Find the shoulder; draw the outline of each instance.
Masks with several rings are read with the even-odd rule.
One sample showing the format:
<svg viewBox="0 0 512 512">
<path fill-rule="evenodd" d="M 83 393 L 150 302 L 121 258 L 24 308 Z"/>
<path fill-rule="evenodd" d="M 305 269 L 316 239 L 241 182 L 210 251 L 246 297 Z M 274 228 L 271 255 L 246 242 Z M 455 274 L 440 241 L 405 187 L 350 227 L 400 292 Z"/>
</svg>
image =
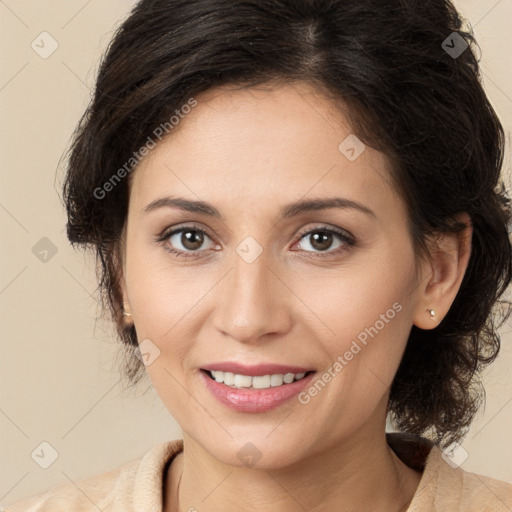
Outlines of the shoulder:
<svg viewBox="0 0 512 512">
<path fill-rule="evenodd" d="M 489 477 L 466 471 L 456 464 L 428 439 L 404 433 L 386 433 L 388 443 L 395 453 L 406 465 L 422 473 L 422 477 L 407 511 L 408 512 L 508 512 L 512 512 L 512 484 Z"/>
<path fill-rule="evenodd" d="M 183 447 L 183 440 L 176 440 L 156 445 L 140 459 L 129 462 L 113 470 L 106 473 L 67 484 L 54 487 L 45 492 L 8 505 L 4 512 L 68 512 L 72 510 L 76 512 L 96 511 L 111 512 L 127 512 L 133 510 L 148 510 L 156 506 L 161 508 L 162 502 L 163 476 L 168 464 Z"/>
<path fill-rule="evenodd" d="M 447 458 L 443 457 L 443 453 L 438 447 L 433 446 L 428 456 L 422 478 L 409 508 L 407 512 L 425 512 L 433 510 L 437 512 L 450 512 L 458 510 L 468 512 L 512 512 L 512 484 L 486 476 L 466 471 L 455 465 Z"/>
</svg>

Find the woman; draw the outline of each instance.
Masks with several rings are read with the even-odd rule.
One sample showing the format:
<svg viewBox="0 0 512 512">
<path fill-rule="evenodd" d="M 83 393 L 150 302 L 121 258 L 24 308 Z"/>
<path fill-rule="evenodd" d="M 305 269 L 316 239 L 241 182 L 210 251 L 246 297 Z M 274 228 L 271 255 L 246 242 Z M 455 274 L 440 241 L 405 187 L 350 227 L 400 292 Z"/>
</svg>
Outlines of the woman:
<svg viewBox="0 0 512 512">
<path fill-rule="evenodd" d="M 16 503 L 6 510 L 201 511 L 453 511 L 512 510 L 512 485 L 488 477 L 467 473 L 445 454 L 459 446 L 482 400 L 477 375 L 496 357 L 500 345 L 498 300 L 511 280 L 510 208 L 499 178 L 503 155 L 503 130 L 481 87 L 471 33 L 463 31 L 458 13 L 448 1 L 373 0 L 141 0 L 119 29 L 101 65 L 94 97 L 74 136 L 64 190 L 71 243 L 96 249 L 106 305 L 111 310 L 127 355 L 125 374 L 135 384 L 145 372 L 183 432 L 183 439 L 156 446 L 142 458 L 111 472 Z M 385 434 L 388 417 L 401 433 Z"/>
</svg>

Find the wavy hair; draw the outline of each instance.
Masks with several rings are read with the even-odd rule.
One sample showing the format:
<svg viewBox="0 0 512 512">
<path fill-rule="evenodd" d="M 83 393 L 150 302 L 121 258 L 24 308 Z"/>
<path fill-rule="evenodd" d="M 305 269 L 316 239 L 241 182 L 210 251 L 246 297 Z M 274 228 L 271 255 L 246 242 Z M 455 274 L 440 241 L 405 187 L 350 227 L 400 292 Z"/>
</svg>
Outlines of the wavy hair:
<svg viewBox="0 0 512 512">
<path fill-rule="evenodd" d="M 308 82 L 348 111 L 354 132 L 365 143 L 385 153 L 393 164 L 393 180 L 408 206 L 411 236 L 418 254 L 424 252 L 429 235 L 459 231 L 462 227 L 453 220 L 458 213 L 467 212 L 473 224 L 472 252 L 467 270 L 453 305 L 441 323 L 434 330 L 422 330 L 413 326 L 399 367 L 390 390 L 389 412 L 398 430 L 427 437 L 443 447 L 463 438 L 484 396 L 478 373 L 495 359 L 500 347 L 499 326 L 509 314 L 508 303 L 499 300 L 512 278 L 512 260 L 509 234 L 510 204 L 500 177 L 504 147 L 504 130 L 483 89 L 473 33 L 448 0 L 193 0 L 141 0 L 118 28 L 102 60 L 91 102 L 78 125 L 71 143 L 63 192 L 68 217 L 67 234 L 72 244 L 95 250 L 103 308 L 113 317 L 125 351 L 124 374 L 135 385 L 144 373 L 144 366 L 133 354 L 138 341 L 134 327 L 123 324 L 121 307 L 119 249 L 128 208 L 129 179 L 120 180 L 104 198 L 95 194 L 146 141 L 158 125 L 165 123 L 189 98 L 226 83 L 247 87 L 268 83 Z"/>
</svg>

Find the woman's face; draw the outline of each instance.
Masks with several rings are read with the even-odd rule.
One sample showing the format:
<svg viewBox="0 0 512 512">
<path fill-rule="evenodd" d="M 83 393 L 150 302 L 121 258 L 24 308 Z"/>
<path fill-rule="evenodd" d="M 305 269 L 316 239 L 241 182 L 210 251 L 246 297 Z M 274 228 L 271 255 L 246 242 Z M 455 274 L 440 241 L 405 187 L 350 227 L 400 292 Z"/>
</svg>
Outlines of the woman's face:
<svg viewBox="0 0 512 512">
<path fill-rule="evenodd" d="M 129 304 L 149 376 L 166 407 L 190 438 L 220 461 L 241 467 L 251 454 L 260 467 L 284 467 L 357 438 L 370 440 L 384 431 L 388 392 L 406 343 L 419 299 L 414 255 L 404 203 L 391 184 L 388 162 L 382 154 L 358 142 L 342 115 L 333 116 L 334 104 L 303 83 L 265 90 L 213 90 L 197 98 L 197 103 L 168 137 L 147 156 L 132 177 L 123 266 L 125 299 Z M 178 198 L 191 204 L 200 201 L 211 206 L 196 212 L 170 203 Z M 290 206 L 310 201 L 339 201 L 327 208 Z M 307 373 L 302 380 L 287 384 L 279 375 Z M 228 384 L 212 381 L 205 370 L 219 368 L 218 378 L 227 378 Z M 273 367 L 247 368 L 255 365 L 280 365 Z"/>
</svg>

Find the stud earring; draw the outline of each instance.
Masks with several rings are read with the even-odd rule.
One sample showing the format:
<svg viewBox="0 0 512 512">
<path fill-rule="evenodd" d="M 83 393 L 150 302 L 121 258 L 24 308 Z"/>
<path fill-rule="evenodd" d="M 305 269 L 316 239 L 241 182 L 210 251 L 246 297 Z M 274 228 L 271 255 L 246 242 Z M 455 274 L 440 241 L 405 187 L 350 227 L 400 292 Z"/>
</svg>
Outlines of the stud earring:
<svg viewBox="0 0 512 512">
<path fill-rule="evenodd" d="M 434 321 L 436 320 L 436 315 L 434 310 L 432 309 L 426 309 L 426 312 L 428 312 L 430 316 L 430 319 Z"/>
</svg>

